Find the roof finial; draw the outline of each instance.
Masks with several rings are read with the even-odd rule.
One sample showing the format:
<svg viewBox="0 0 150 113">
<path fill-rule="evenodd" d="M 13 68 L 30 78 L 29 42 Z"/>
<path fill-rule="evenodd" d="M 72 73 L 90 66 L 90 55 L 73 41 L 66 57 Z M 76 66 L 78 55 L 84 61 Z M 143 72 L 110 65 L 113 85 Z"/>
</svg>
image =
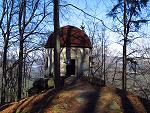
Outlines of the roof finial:
<svg viewBox="0 0 150 113">
<path fill-rule="evenodd" d="M 83 21 L 82 24 L 80 27 L 82 30 L 83 32 L 85 28 Z"/>
</svg>

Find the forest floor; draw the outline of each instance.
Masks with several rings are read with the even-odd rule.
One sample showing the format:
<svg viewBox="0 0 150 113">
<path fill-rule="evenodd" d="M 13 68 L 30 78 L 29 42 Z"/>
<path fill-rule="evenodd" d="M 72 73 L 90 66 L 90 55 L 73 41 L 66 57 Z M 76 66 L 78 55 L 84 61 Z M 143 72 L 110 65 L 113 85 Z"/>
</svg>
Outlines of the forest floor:
<svg viewBox="0 0 150 113">
<path fill-rule="evenodd" d="M 17 102 L 10 103 L 0 107 L 0 113 L 150 113 L 150 101 L 145 99 L 140 98 L 136 96 L 131 93 L 126 93 L 119 89 L 113 88 L 108 86 L 99 88 L 92 85 L 85 81 L 77 80 L 73 82 L 69 82 L 72 81 L 71 79 L 67 81 L 66 80 L 67 84 L 62 91 L 57 92 L 54 90 L 50 90 L 40 93 L 42 94 L 37 94 L 27 98 L 21 100 Z"/>
</svg>

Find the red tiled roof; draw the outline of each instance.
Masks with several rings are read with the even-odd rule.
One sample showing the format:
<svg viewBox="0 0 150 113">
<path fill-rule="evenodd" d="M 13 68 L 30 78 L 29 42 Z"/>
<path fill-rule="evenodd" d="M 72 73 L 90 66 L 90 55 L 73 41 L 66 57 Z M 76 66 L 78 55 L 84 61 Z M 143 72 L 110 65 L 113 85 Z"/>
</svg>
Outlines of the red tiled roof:
<svg viewBox="0 0 150 113">
<path fill-rule="evenodd" d="M 92 47 L 89 37 L 87 36 L 85 32 L 78 28 L 77 27 L 68 25 L 68 26 L 61 27 L 60 30 L 60 46 L 63 47 L 79 47 L 88 48 L 92 48 Z M 52 33 L 49 37 L 47 42 L 45 46 L 45 48 L 54 48 L 54 33 Z"/>
</svg>

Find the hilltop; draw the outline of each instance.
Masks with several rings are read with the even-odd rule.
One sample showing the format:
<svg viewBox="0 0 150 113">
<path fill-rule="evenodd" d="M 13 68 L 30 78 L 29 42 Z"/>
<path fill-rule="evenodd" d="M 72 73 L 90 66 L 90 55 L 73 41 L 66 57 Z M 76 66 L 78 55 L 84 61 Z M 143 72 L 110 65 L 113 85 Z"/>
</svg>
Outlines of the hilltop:
<svg viewBox="0 0 150 113">
<path fill-rule="evenodd" d="M 30 97 L 21 100 L 17 102 L 10 103 L 0 107 L 0 113 L 150 113 L 150 101 L 145 99 L 143 99 L 128 92 L 126 93 L 119 89 L 107 86 L 99 88 L 99 87 L 90 84 L 86 81 L 80 79 L 72 82 L 69 81 L 65 87 L 64 88 L 64 89 L 58 92 L 56 90 L 52 89 L 51 89 L 47 91 L 39 93 L 41 94 L 36 94 Z"/>
</svg>

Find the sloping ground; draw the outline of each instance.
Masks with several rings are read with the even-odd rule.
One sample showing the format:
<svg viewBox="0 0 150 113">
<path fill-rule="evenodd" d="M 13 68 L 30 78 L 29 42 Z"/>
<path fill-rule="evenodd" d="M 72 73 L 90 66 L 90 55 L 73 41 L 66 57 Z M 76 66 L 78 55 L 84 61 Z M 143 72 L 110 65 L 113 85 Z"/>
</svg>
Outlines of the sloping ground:
<svg viewBox="0 0 150 113">
<path fill-rule="evenodd" d="M 150 101 L 142 99 L 136 96 L 131 93 L 126 93 L 119 89 L 117 89 L 109 87 L 104 87 L 102 88 L 101 88 L 99 97 L 98 101 L 96 105 L 96 113 L 150 113 Z M 141 101 L 142 100 L 144 101 Z"/>
<path fill-rule="evenodd" d="M 84 81 L 78 80 L 77 81 L 73 83 L 68 86 L 65 86 L 64 90 L 57 92 L 54 90 L 50 90 L 46 92 L 29 97 L 18 102 L 14 102 L 4 106 L 0 107 L 0 113 L 150 113 L 150 101 L 138 98 L 138 97 L 130 93 L 127 94 L 122 91 L 121 90 L 109 87 L 103 87 L 99 89 L 92 86 L 88 83 Z"/>
</svg>

